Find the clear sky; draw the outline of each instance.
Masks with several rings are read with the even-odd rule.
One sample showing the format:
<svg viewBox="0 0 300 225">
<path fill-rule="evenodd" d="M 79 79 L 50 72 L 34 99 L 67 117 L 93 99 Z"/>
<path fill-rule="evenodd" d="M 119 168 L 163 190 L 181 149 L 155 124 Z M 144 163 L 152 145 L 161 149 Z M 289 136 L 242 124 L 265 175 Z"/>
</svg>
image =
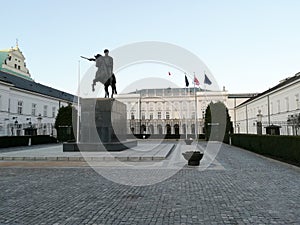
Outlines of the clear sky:
<svg viewBox="0 0 300 225">
<path fill-rule="evenodd" d="M 19 41 L 19 46 L 26 58 L 27 66 L 36 82 L 42 83 L 74 94 L 77 89 L 78 60 L 80 55 L 91 56 L 98 52 L 102 53 L 105 48 L 112 50 L 134 42 L 149 41 L 160 41 L 177 45 L 195 54 L 207 65 L 217 81 L 220 87 L 225 86 L 230 93 L 247 92 L 261 92 L 277 84 L 281 80 L 300 71 L 300 0 L 213 0 L 209 1 L 195 0 L 155 0 L 151 1 L 107 0 L 92 0 L 86 1 L 56 0 L 46 1 L 28 0 L 24 1 L 20 0 L 12 1 L 0 0 L 1 24 L 0 49 L 8 48 L 15 45 L 16 37 Z M 184 80 L 177 70 L 174 76 L 168 76 L 167 72 L 173 69 L 167 67 L 158 69 L 148 64 L 142 70 L 139 65 L 127 69 L 131 73 L 124 71 L 117 75 L 122 77 L 119 81 L 126 80 L 132 82 L 136 81 L 136 77 L 145 78 L 152 76 L 168 79 L 183 87 Z M 93 64 L 88 61 L 80 60 L 82 75 Z M 122 89 L 123 82 L 119 82 L 118 86 Z"/>
</svg>

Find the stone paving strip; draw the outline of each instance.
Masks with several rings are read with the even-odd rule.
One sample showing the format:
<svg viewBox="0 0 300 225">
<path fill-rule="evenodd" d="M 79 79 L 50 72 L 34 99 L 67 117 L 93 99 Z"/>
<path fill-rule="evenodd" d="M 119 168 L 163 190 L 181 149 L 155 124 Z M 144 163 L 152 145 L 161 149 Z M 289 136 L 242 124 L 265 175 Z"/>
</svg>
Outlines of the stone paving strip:
<svg viewBox="0 0 300 225">
<path fill-rule="evenodd" d="M 143 144 L 139 144 L 137 147 L 119 152 L 63 152 L 62 145 L 49 146 L 37 148 L 30 148 L 19 150 L 0 153 L 0 160 L 7 161 L 94 161 L 98 162 L 105 161 L 151 161 L 162 160 L 166 159 L 176 146 L 175 144 L 159 144 L 155 145 Z"/>
</svg>

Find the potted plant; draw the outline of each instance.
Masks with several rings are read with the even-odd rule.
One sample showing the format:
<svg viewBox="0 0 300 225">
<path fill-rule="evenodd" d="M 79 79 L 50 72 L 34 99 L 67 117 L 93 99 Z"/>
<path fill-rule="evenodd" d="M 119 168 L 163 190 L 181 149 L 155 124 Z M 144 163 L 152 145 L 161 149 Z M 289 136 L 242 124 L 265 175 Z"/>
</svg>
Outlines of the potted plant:
<svg viewBox="0 0 300 225">
<path fill-rule="evenodd" d="M 191 138 L 189 139 L 185 139 L 186 146 L 187 145 L 191 145 L 193 141 L 193 139 Z"/>
<path fill-rule="evenodd" d="M 199 151 L 189 151 L 182 153 L 182 154 L 187 161 L 188 159 L 188 165 L 191 166 L 198 166 L 200 165 L 200 161 L 203 157 L 204 153 L 202 153 Z"/>
</svg>

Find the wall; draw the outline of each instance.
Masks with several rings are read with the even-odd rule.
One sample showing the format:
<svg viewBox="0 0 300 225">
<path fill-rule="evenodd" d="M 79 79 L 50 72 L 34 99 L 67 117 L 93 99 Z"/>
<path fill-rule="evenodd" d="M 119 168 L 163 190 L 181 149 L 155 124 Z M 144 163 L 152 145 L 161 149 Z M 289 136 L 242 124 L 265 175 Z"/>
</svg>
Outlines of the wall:
<svg viewBox="0 0 300 225">
<path fill-rule="evenodd" d="M 255 99 L 236 108 L 237 122 L 239 128 L 236 131 L 236 133 L 244 133 L 255 134 L 257 131 L 256 125 L 257 121 L 257 116 L 260 109 L 262 116 L 262 121 L 263 127 L 267 126 L 272 124 L 281 126 L 281 134 L 288 135 L 294 135 L 295 133 L 292 127 L 287 121 L 290 115 L 296 115 L 300 113 L 300 104 L 299 100 L 300 92 L 300 77 L 296 81 L 279 88 L 263 95 Z M 263 128 L 263 135 L 267 131 Z"/>
</svg>

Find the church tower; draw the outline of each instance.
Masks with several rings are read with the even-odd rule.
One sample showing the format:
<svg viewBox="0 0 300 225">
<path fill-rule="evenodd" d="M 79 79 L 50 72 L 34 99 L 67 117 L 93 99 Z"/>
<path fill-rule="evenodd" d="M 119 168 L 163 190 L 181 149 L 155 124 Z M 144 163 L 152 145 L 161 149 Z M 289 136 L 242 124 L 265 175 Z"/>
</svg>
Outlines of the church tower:
<svg viewBox="0 0 300 225">
<path fill-rule="evenodd" d="M 32 80 L 31 76 L 28 69 L 26 67 L 25 58 L 20 49 L 19 50 L 18 42 L 17 42 L 15 47 L 11 47 L 10 49 L 0 50 L 0 71 L 1 71 L 14 75 L 21 77 L 25 79 Z"/>
</svg>

